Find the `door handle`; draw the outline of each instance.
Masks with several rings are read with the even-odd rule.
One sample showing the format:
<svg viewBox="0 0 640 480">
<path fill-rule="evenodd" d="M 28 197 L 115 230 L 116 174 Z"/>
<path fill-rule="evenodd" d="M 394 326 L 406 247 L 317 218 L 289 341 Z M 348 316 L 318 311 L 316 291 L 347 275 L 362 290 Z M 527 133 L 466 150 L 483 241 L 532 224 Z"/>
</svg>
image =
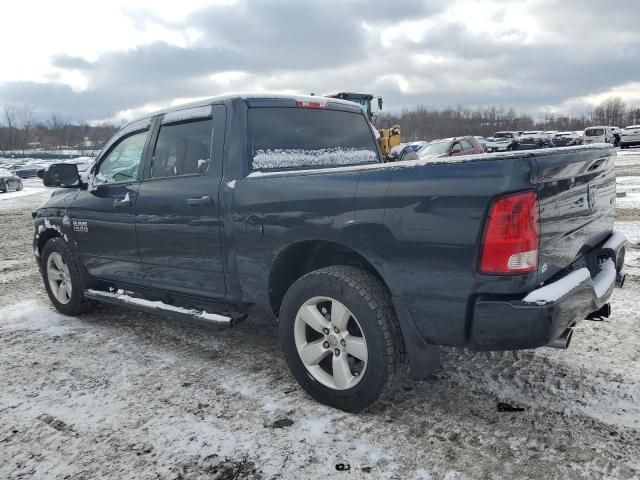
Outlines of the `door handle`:
<svg viewBox="0 0 640 480">
<path fill-rule="evenodd" d="M 201 197 L 192 197 L 187 199 L 187 204 L 190 206 L 195 207 L 199 207 L 210 206 L 214 203 L 210 195 L 205 195 Z"/>
<path fill-rule="evenodd" d="M 124 198 L 120 200 L 118 199 L 114 200 L 113 205 L 116 208 L 120 208 L 131 207 L 132 204 L 131 201 L 128 191 Z"/>
</svg>

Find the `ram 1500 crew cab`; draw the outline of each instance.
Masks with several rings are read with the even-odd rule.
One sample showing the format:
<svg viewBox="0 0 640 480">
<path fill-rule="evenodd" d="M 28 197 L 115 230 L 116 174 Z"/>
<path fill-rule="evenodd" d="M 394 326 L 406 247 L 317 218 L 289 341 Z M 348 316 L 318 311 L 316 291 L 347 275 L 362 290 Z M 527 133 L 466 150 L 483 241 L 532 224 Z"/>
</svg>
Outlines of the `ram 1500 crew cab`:
<svg viewBox="0 0 640 480">
<path fill-rule="evenodd" d="M 124 126 L 105 146 L 86 177 L 80 177 L 74 164 L 50 166 L 44 177 L 45 185 L 60 187 L 34 214 L 34 249 L 50 299 L 59 311 L 73 316 L 87 311 L 100 301 L 226 327 L 242 319 L 250 307 L 264 306 L 278 319 L 281 344 L 288 365 L 301 386 L 318 401 L 349 411 L 361 410 L 388 396 L 406 372 L 420 380 L 439 367 L 439 345 L 485 350 L 507 350 L 568 345 L 574 323 L 586 317 L 607 317 L 613 285 L 621 285 L 626 237 L 613 231 L 615 200 L 614 149 L 605 145 L 384 163 L 373 130 L 359 106 L 339 99 L 262 95 L 219 98 L 149 114 Z"/>
</svg>

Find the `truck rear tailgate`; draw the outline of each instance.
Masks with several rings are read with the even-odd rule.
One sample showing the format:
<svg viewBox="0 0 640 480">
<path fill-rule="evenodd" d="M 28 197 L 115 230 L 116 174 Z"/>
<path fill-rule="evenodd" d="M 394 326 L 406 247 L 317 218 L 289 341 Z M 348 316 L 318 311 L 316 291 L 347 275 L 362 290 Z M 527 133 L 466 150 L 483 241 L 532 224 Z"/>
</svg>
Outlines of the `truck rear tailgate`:
<svg viewBox="0 0 640 480">
<path fill-rule="evenodd" d="M 587 252 L 603 242 L 610 234 L 613 229 L 616 193 L 616 181 L 614 168 L 616 153 L 612 147 L 602 146 L 591 147 L 571 147 L 560 150 L 550 150 L 545 154 L 538 154 L 535 159 L 538 167 L 537 178 L 533 179 L 538 186 L 538 193 L 540 205 L 540 220 L 539 283 L 544 282 L 579 259 Z"/>
</svg>

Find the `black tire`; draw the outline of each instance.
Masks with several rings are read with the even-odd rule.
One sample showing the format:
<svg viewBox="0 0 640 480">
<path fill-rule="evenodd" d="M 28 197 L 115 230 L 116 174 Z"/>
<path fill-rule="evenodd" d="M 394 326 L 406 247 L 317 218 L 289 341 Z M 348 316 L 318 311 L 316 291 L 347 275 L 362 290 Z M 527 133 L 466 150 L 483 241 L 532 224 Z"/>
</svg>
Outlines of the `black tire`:
<svg viewBox="0 0 640 480">
<path fill-rule="evenodd" d="M 10 191 L 9 188 L 9 184 L 7 180 L 4 180 L 2 186 L 1 190 L 3 193 L 7 193 Z"/>
<path fill-rule="evenodd" d="M 306 392 L 321 403 L 349 412 L 361 411 L 388 399 L 400 385 L 408 370 L 408 364 L 401 332 L 388 290 L 376 276 L 361 269 L 349 266 L 331 266 L 308 273 L 296 281 L 287 291 L 282 304 L 279 320 L 279 335 L 285 358 L 295 378 Z M 367 345 L 369 358 L 365 371 L 356 385 L 344 391 L 327 387 L 314 378 L 305 367 L 296 348 L 294 334 L 294 323 L 301 306 L 308 300 L 319 296 L 330 297 L 344 304 L 358 321 Z"/>
<path fill-rule="evenodd" d="M 23 184 L 21 180 L 18 183 L 17 188 L 16 186 L 16 191 L 22 191 L 23 189 Z"/>
<path fill-rule="evenodd" d="M 84 297 L 86 287 L 84 279 L 75 255 L 65 241 L 59 236 L 48 241 L 43 249 L 41 260 L 41 272 L 47 293 L 51 301 L 57 310 L 63 314 L 75 316 L 89 311 L 93 309 L 95 304 Z M 50 255 L 55 252 L 61 255 L 69 270 L 69 274 L 72 286 L 72 292 L 68 303 L 62 303 L 56 298 L 51 289 L 47 275 L 47 263 Z"/>
</svg>

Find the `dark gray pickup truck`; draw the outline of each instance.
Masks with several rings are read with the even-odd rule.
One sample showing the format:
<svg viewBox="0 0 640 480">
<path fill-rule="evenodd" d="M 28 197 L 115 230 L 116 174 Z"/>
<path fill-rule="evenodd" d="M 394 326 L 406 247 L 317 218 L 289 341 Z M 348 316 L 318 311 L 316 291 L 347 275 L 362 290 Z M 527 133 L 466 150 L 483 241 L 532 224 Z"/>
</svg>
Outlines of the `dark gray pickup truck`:
<svg viewBox="0 0 640 480">
<path fill-rule="evenodd" d="M 45 185 L 60 187 L 34 214 L 35 232 L 34 249 L 49 297 L 59 311 L 76 316 L 102 301 L 227 328 L 243 318 L 250 307 L 265 307 L 277 317 L 283 354 L 300 385 L 317 400 L 348 411 L 359 411 L 388 396 L 406 372 L 421 380 L 439 367 L 439 346 L 502 350 L 568 346 L 574 324 L 581 319 L 608 317 L 613 286 L 622 286 L 626 237 L 613 231 L 615 200 L 615 150 L 604 145 L 390 163 L 384 163 L 372 128 L 359 106 L 346 101 L 264 94 L 218 98 L 150 114 L 123 127 L 106 145 L 86 177 L 80 177 L 74 164 L 53 165 L 44 175 Z"/>
</svg>

